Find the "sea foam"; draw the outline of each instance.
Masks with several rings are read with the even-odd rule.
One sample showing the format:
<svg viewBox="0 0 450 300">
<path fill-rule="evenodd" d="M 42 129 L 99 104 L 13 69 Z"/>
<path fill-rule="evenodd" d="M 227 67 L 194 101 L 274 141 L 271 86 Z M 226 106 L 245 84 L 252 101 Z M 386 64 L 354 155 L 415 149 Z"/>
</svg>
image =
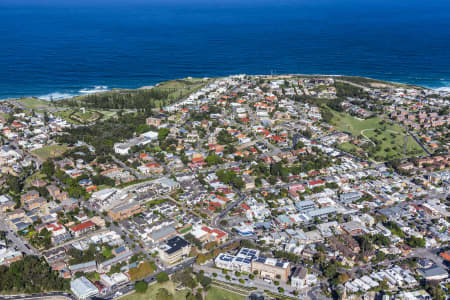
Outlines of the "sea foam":
<svg viewBox="0 0 450 300">
<path fill-rule="evenodd" d="M 55 92 L 48 94 L 37 97 L 40 99 L 49 101 L 56 100 L 61 100 L 74 97 L 77 94 L 66 93 Z"/>
<path fill-rule="evenodd" d="M 95 86 L 92 88 L 85 88 L 78 91 L 79 93 L 84 94 L 92 94 L 97 93 L 106 92 L 110 90 L 108 87 L 109 86 Z"/>
</svg>

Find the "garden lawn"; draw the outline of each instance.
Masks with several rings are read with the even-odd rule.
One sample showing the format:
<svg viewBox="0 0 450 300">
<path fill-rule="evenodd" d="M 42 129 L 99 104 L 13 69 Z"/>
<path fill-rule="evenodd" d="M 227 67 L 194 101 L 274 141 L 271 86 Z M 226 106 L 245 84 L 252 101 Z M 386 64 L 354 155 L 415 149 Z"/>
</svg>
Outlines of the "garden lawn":
<svg viewBox="0 0 450 300">
<path fill-rule="evenodd" d="M 188 288 L 180 291 L 176 291 L 176 285 L 171 281 L 167 281 L 169 282 L 161 283 L 156 283 L 148 286 L 148 288 L 146 292 L 141 294 L 139 293 L 135 293 L 121 297 L 120 299 L 123 300 L 160 300 L 155 297 L 157 293 L 160 288 L 164 288 L 168 290 L 170 294 L 174 295 L 173 299 L 177 300 L 181 300 L 186 299 L 186 296 L 188 292 Z"/>
<path fill-rule="evenodd" d="M 205 299 L 206 300 L 245 300 L 246 297 L 230 291 L 213 286 L 212 285 L 208 291 L 207 295 Z"/>
</svg>

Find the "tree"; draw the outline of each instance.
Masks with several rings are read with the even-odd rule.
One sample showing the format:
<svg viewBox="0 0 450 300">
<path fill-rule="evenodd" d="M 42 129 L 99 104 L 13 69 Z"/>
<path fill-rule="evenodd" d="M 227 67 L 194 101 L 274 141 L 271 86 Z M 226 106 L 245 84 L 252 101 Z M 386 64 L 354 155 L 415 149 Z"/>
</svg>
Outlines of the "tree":
<svg viewBox="0 0 450 300">
<path fill-rule="evenodd" d="M 160 283 L 167 282 L 169 279 L 168 274 L 165 272 L 161 272 L 157 274 L 156 277 L 157 282 Z"/>
<path fill-rule="evenodd" d="M 53 161 L 49 160 L 46 160 L 42 165 L 42 172 L 48 177 L 46 178 L 50 178 L 54 175 L 55 171 L 55 167 Z"/>
<path fill-rule="evenodd" d="M 60 278 L 56 272 L 52 271 L 51 267 L 44 260 L 39 258 L 36 256 L 27 255 L 21 260 L 13 263 L 8 267 L 4 266 L 0 266 L 0 291 L 9 291 L 31 293 L 39 293 L 45 291 L 56 290 L 63 291 L 69 289 L 69 281 L 65 279 Z"/>
<path fill-rule="evenodd" d="M 439 284 L 439 281 L 430 281 L 426 283 L 425 288 L 430 294 L 432 298 L 432 299 L 441 300 L 445 299 L 445 296 Z"/>
<path fill-rule="evenodd" d="M 21 190 L 21 185 L 20 181 L 18 177 L 12 175 L 8 175 L 7 180 L 7 184 L 9 188 L 9 190 L 16 194 L 20 194 Z"/>
<path fill-rule="evenodd" d="M 194 294 L 190 292 L 186 297 L 186 300 L 203 300 L 203 299 L 202 295 L 198 293 L 196 294 Z"/>
<path fill-rule="evenodd" d="M 197 285 L 197 284 L 193 277 L 191 276 L 192 272 L 192 268 L 188 268 L 176 273 L 172 276 L 172 281 L 180 283 L 187 287 L 191 289 L 195 288 Z"/>
<path fill-rule="evenodd" d="M 168 290 L 164 288 L 159 288 L 156 294 L 156 299 L 161 300 L 171 300 L 173 299 L 173 295 L 169 293 L 169 291 Z"/>
<path fill-rule="evenodd" d="M 197 256 L 196 261 L 196 263 L 201 264 L 205 263 L 208 259 L 208 258 L 205 254 L 201 253 Z"/>
<path fill-rule="evenodd" d="M 208 251 L 210 251 L 216 248 L 217 247 L 217 243 L 215 242 L 210 242 L 205 245 L 205 249 Z"/>
<path fill-rule="evenodd" d="M 337 279 L 338 283 L 343 284 L 349 280 L 349 275 L 346 273 L 342 273 L 338 275 Z"/>
<path fill-rule="evenodd" d="M 47 111 L 45 111 L 44 114 L 44 123 L 47 124 L 48 124 L 49 120 L 49 117 Z"/>
<path fill-rule="evenodd" d="M 158 140 L 161 142 L 166 139 L 166 138 L 168 135 L 170 131 L 168 128 L 160 128 L 158 132 Z"/>
<path fill-rule="evenodd" d="M 305 147 L 305 145 L 302 141 L 298 141 L 294 148 L 297 149 L 301 149 Z"/>
<path fill-rule="evenodd" d="M 210 285 L 211 285 L 212 281 L 212 279 L 208 277 L 203 274 L 199 273 L 198 275 L 197 273 L 197 279 L 205 290 L 208 290 Z"/>
<path fill-rule="evenodd" d="M 135 287 L 135 291 L 138 293 L 145 293 L 147 291 L 148 285 L 145 281 L 138 281 L 137 283 L 136 281 Z"/>
<path fill-rule="evenodd" d="M 217 140 L 219 144 L 224 145 L 230 144 L 237 140 L 234 136 L 233 136 L 226 130 L 222 130 L 218 133 L 217 138 Z"/>
<path fill-rule="evenodd" d="M 205 160 L 209 166 L 216 165 L 222 163 L 222 158 L 220 156 L 216 155 L 208 155 Z"/>
<path fill-rule="evenodd" d="M 415 236 L 411 236 L 411 237 L 407 239 L 407 244 L 412 247 L 415 248 L 421 248 L 425 247 L 425 239 L 416 237 Z"/>
</svg>

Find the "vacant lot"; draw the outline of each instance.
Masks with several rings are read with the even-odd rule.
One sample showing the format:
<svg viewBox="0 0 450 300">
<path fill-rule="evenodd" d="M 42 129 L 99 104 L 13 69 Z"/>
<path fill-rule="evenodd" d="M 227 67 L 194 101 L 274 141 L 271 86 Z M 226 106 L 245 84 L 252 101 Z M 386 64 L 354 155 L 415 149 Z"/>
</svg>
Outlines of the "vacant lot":
<svg viewBox="0 0 450 300">
<path fill-rule="evenodd" d="M 139 267 L 135 268 L 131 268 L 129 271 L 130 276 L 133 281 L 142 279 L 143 278 L 151 274 L 156 270 L 156 266 L 153 264 L 149 262 L 144 262 L 139 265 Z"/>
<path fill-rule="evenodd" d="M 63 145 L 52 145 L 48 146 L 45 146 L 39 149 L 32 151 L 32 153 L 38 157 L 42 161 L 44 161 L 50 158 L 57 157 L 64 153 L 67 149 L 67 147 Z"/>
</svg>

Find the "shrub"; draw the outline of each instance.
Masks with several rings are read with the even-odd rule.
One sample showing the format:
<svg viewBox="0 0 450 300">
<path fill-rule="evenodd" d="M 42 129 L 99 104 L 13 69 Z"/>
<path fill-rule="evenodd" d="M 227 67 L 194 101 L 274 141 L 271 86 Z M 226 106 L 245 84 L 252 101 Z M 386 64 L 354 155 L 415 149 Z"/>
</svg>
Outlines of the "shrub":
<svg viewBox="0 0 450 300">
<path fill-rule="evenodd" d="M 136 281 L 135 287 L 135 291 L 138 293 L 145 293 L 147 291 L 148 285 L 145 281 L 138 281 L 137 283 Z"/>
<path fill-rule="evenodd" d="M 160 283 L 167 282 L 169 279 L 168 274 L 165 272 L 161 272 L 157 274 L 156 277 L 157 282 Z"/>
</svg>

